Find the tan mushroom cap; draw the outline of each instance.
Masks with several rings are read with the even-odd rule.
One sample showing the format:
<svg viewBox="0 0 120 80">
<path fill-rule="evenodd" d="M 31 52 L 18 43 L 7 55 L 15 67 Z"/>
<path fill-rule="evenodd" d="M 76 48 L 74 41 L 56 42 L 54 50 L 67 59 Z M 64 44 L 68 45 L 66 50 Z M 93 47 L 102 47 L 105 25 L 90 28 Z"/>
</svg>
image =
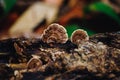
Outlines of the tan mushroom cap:
<svg viewBox="0 0 120 80">
<path fill-rule="evenodd" d="M 86 31 L 81 29 L 78 29 L 74 31 L 71 36 L 71 42 L 77 45 L 81 44 L 81 43 L 89 40 L 89 37 Z"/>
<path fill-rule="evenodd" d="M 68 35 L 66 29 L 62 26 L 56 23 L 52 23 L 54 24 L 49 25 L 47 29 L 45 29 L 42 35 L 42 41 L 46 43 L 66 43 L 66 42 L 68 39 Z"/>
<path fill-rule="evenodd" d="M 41 65 L 42 67 L 42 63 L 40 59 L 39 60 L 39 56 L 33 55 L 32 54 L 33 58 L 30 59 L 27 64 L 28 69 L 32 69 L 33 68 L 38 69 Z"/>
</svg>

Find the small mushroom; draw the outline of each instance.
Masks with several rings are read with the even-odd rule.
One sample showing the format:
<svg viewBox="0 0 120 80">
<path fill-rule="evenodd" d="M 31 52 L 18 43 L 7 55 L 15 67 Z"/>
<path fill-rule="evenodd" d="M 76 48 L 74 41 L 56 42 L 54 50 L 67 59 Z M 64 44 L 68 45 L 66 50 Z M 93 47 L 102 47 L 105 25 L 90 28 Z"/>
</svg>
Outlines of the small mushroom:
<svg viewBox="0 0 120 80">
<path fill-rule="evenodd" d="M 66 29 L 62 26 L 58 24 L 54 23 L 50 25 L 49 25 L 47 29 L 45 29 L 42 35 L 42 41 L 49 44 L 50 43 L 66 43 L 66 42 L 68 39 L 68 37 Z"/>
<path fill-rule="evenodd" d="M 81 43 L 89 40 L 89 36 L 88 36 L 87 32 L 81 29 L 79 29 L 75 30 L 72 34 L 71 38 L 71 42 L 77 45 L 81 44 Z"/>
<path fill-rule="evenodd" d="M 40 67 L 42 66 L 42 61 L 38 58 L 40 57 L 36 55 L 32 55 L 33 57 L 28 61 L 27 66 L 28 70 L 31 69 L 34 71 L 37 71 L 39 68 Z"/>
</svg>

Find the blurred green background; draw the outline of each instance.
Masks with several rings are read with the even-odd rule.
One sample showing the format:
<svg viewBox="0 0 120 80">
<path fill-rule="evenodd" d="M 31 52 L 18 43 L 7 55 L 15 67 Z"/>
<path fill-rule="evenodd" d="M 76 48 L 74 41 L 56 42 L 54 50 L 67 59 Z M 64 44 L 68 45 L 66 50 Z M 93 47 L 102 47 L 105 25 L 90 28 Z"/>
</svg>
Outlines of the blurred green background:
<svg viewBox="0 0 120 80">
<path fill-rule="evenodd" d="M 118 3 L 116 2 L 120 0 L 85 0 L 63 0 L 64 4 L 63 2 L 62 7 L 59 7 L 58 14 L 59 15 L 55 16 L 57 20 L 51 21 L 52 23 L 56 22 L 64 26 L 67 30 L 69 37 L 70 37 L 73 31 L 77 29 L 83 29 L 87 31 L 90 36 L 97 33 L 107 32 L 111 32 L 120 31 L 120 3 Z M 28 10 L 28 8 L 34 4 L 34 3 L 39 2 L 39 3 L 42 2 L 42 3 L 46 0 L 0 0 L 0 34 L 9 34 L 9 30 L 16 21 L 19 20 L 20 17 L 22 17 L 21 15 Z M 33 32 L 37 33 L 41 33 L 43 29 L 51 23 L 47 24 L 47 20 L 45 17 L 43 20 L 34 26 Z M 73 1 L 73 3 L 76 2 L 76 3 L 73 7 L 71 4 L 67 4 L 71 1 L 71 2 Z M 106 1 L 110 2 L 109 4 L 105 2 Z M 73 11 L 76 9 L 76 12 Z M 83 4 L 85 6 L 82 6 Z M 70 17 L 72 15 L 74 16 Z M 117 5 L 117 9 L 116 7 Z M 68 15 L 70 14 L 70 16 Z M 27 25 L 26 27 L 28 27 Z M 82 5 L 81 4 L 82 2 Z M 42 11 L 41 12 L 42 14 Z M 83 14 L 80 14 L 81 13 Z M 66 17 L 67 16 L 69 17 Z M 61 18 L 62 17 L 64 18 Z M 66 19 L 67 18 L 69 19 Z"/>
</svg>

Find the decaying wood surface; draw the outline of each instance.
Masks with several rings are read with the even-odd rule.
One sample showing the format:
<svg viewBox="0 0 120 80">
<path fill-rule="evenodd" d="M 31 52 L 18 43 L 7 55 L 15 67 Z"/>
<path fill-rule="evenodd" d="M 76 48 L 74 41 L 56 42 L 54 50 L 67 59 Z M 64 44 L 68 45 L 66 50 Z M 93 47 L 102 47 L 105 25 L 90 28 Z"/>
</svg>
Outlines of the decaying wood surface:
<svg viewBox="0 0 120 80">
<path fill-rule="evenodd" d="M 119 80 L 120 78 L 120 32 L 108 33 L 102 33 L 91 36 L 90 38 L 84 30 L 78 30 L 74 31 L 71 37 L 71 39 L 68 39 L 67 33 L 65 29 L 60 25 L 56 24 L 52 24 L 48 29 L 47 28 L 41 37 L 42 38 L 35 38 L 37 37 L 31 38 L 21 37 L 15 38 L 11 38 L 3 40 L 0 40 L 0 79 L 5 80 L 9 80 L 7 79 L 14 80 L 72 80 L 108 80 L 110 79 L 115 80 Z"/>
</svg>

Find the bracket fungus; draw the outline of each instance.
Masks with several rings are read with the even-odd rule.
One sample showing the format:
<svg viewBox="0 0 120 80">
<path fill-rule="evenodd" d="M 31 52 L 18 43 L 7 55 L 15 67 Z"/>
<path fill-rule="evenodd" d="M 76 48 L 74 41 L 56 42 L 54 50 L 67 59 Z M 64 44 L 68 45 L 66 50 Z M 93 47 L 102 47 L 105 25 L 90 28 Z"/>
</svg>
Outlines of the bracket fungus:
<svg viewBox="0 0 120 80">
<path fill-rule="evenodd" d="M 89 37 L 86 31 L 85 31 L 81 29 L 75 30 L 72 34 L 70 40 L 68 40 L 68 36 L 66 31 L 64 27 L 58 24 L 54 23 L 47 27 L 39 40 L 38 37 L 23 37 L 13 38 L 2 40 L 0 40 L 0 80 L 12 80 L 15 77 L 16 80 L 42 80 L 40 79 L 49 80 L 53 79 L 58 80 L 89 80 L 116 80 L 120 80 L 120 34 L 119 32 L 107 33 L 102 33 L 94 35 Z M 11 73 L 14 77 L 11 79 Z M 52 43 L 52 48 L 51 46 Z"/>
<path fill-rule="evenodd" d="M 68 39 L 68 35 L 66 29 L 62 26 L 58 24 L 54 23 L 54 24 L 49 25 L 47 29 L 45 29 L 42 35 L 42 41 L 49 44 L 50 43 L 62 43 L 63 44 L 64 42 L 65 44 Z"/>
<path fill-rule="evenodd" d="M 78 29 L 74 31 L 71 36 L 71 42 L 77 45 L 81 44 L 81 43 L 89 40 L 89 36 L 88 36 L 87 32 L 81 29 Z"/>
<path fill-rule="evenodd" d="M 28 61 L 27 66 L 28 70 L 31 69 L 33 69 L 33 71 L 37 71 L 40 66 L 42 66 L 42 63 L 40 59 L 39 60 L 39 56 L 33 55 L 32 54 L 32 58 Z"/>
</svg>

